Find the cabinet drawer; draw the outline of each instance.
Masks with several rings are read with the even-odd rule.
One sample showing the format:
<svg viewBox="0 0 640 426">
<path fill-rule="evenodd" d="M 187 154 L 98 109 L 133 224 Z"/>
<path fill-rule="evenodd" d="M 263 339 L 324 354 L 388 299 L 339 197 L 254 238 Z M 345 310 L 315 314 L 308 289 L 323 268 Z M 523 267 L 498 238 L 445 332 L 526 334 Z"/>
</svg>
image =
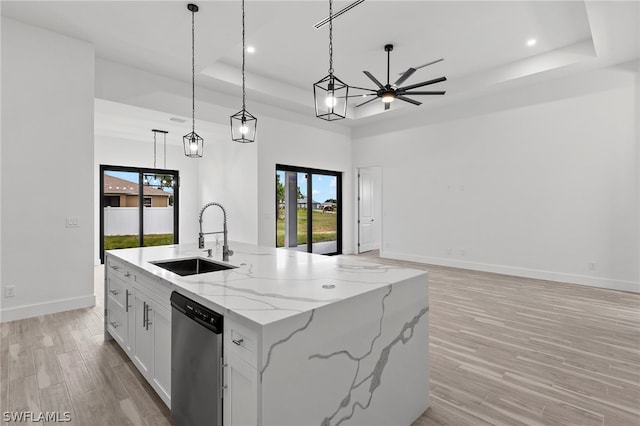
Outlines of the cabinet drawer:
<svg viewBox="0 0 640 426">
<path fill-rule="evenodd" d="M 126 328 L 127 328 L 126 314 L 123 308 L 112 303 L 107 303 L 107 315 L 106 319 L 107 323 L 107 329 L 114 339 L 126 350 L 125 345 L 125 337 L 127 332 Z"/>
<path fill-rule="evenodd" d="M 127 302 L 127 296 L 126 294 L 128 286 L 119 278 L 114 275 L 112 275 L 107 278 L 107 295 L 111 300 L 106 303 L 110 304 L 112 301 L 118 304 L 120 308 L 124 309 Z"/>
<path fill-rule="evenodd" d="M 123 262 L 116 260 L 111 256 L 107 256 L 106 267 L 107 275 L 111 274 L 120 278 L 124 279 L 126 273 L 125 269 L 125 265 Z"/>
<path fill-rule="evenodd" d="M 230 323 L 225 333 L 229 338 L 225 344 L 227 344 L 231 355 L 236 356 L 255 368 L 257 367 L 257 338 L 255 333 L 247 328 L 235 323 Z"/>
<path fill-rule="evenodd" d="M 132 269 L 133 277 L 136 287 L 140 289 L 152 299 L 170 311 L 170 297 L 172 289 L 167 285 L 166 285 L 159 279 L 148 274 L 147 272 L 143 272 L 136 269 Z"/>
</svg>

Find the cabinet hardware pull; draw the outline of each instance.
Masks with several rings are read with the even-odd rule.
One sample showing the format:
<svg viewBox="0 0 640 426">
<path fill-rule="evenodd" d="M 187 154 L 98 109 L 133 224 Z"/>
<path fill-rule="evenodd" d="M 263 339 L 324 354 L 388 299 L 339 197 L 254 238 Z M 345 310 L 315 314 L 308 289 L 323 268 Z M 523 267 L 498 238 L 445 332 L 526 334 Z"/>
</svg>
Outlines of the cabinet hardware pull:
<svg viewBox="0 0 640 426">
<path fill-rule="evenodd" d="M 147 332 L 149 329 L 149 325 L 152 325 L 152 323 L 153 322 L 149 321 L 149 313 L 151 310 L 150 305 L 148 304 L 146 304 L 146 328 Z"/>
<path fill-rule="evenodd" d="M 237 345 L 239 346 L 242 345 L 243 341 L 244 341 L 243 338 L 239 338 L 241 339 L 232 339 L 232 342 Z"/>
<path fill-rule="evenodd" d="M 125 302 L 125 312 L 128 312 L 130 307 L 129 302 L 129 296 L 130 294 L 128 290 L 126 288 L 125 290 L 125 297 L 126 295 Z"/>
<path fill-rule="evenodd" d="M 146 302 L 143 301 L 143 322 L 142 326 L 145 327 L 146 327 L 146 319 L 147 313 L 146 306 Z"/>
<path fill-rule="evenodd" d="M 110 322 L 110 323 L 114 329 L 117 328 L 118 328 L 119 324 L 120 323 L 114 322 Z"/>
<path fill-rule="evenodd" d="M 116 296 L 120 293 L 117 290 L 113 289 L 108 291 L 113 294 L 115 296 Z"/>
<path fill-rule="evenodd" d="M 124 275 L 125 277 L 129 277 L 131 274 L 128 270 Z"/>
<path fill-rule="evenodd" d="M 117 265 L 110 265 L 110 267 L 114 270 L 118 270 L 119 268 L 119 266 Z"/>
</svg>

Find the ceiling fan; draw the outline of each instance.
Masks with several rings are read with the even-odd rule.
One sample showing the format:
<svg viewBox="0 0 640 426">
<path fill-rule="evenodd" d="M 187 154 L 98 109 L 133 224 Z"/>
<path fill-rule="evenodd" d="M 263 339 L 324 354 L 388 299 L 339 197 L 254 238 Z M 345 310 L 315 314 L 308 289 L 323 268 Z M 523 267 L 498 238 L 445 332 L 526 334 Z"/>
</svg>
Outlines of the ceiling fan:
<svg viewBox="0 0 640 426">
<path fill-rule="evenodd" d="M 391 102 L 397 99 L 416 105 L 422 105 L 419 101 L 406 97 L 408 95 L 444 95 L 446 91 L 411 91 L 411 90 L 425 86 L 441 82 L 446 81 L 446 77 L 442 77 L 431 80 L 402 87 L 400 87 L 417 69 L 440 62 L 442 59 L 437 60 L 415 68 L 411 67 L 401 75 L 401 76 L 395 83 L 391 84 L 389 79 L 390 61 L 390 53 L 393 49 L 393 44 L 388 44 L 383 48 L 387 53 L 387 82 L 385 86 L 368 71 L 363 71 L 376 85 L 379 89 L 364 89 L 375 93 L 360 95 L 365 97 L 374 95 L 377 96 L 355 106 L 358 107 L 363 106 L 381 97 L 385 110 L 390 109 Z"/>
</svg>

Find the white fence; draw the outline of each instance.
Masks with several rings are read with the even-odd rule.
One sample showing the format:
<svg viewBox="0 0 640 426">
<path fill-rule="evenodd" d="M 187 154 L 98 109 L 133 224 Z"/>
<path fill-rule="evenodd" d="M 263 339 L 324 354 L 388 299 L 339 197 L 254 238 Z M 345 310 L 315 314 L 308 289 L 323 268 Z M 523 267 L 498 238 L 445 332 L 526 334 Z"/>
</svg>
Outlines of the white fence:
<svg viewBox="0 0 640 426">
<path fill-rule="evenodd" d="M 139 209 L 136 207 L 104 207 L 104 235 L 137 235 L 139 231 Z M 144 234 L 169 234 L 173 233 L 173 207 L 144 207 Z"/>
</svg>

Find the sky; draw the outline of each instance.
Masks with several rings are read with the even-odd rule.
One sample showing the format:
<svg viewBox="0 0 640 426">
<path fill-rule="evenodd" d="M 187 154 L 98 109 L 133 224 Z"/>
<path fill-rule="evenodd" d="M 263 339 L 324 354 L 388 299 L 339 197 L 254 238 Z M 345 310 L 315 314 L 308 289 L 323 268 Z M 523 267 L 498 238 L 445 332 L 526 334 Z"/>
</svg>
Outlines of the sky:
<svg viewBox="0 0 640 426">
<path fill-rule="evenodd" d="M 312 200 L 323 203 L 328 199 L 337 199 L 337 187 L 336 189 L 337 179 L 335 176 L 315 174 L 312 174 L 312 189 L 313 193 Z M 307 180 L 304 173 L 298 173 L 298 185 L 302 194 L 306 197 L 307 195 Z M 284 172 L 278 171 L 277 173 L 281 176 L 280 181 L 284 183 Z"/>
<path fill-rule="evenodd" d="M 139 180 L 138 173 L 136 172 L 125 172 L 119 171 L 105 170 L 105 174 L 118 178 L 132 182 L 138 184 Z M 165 187 L 161 189 L 166 192 L 173 193 L 173 188 Z"/>
</svg>

